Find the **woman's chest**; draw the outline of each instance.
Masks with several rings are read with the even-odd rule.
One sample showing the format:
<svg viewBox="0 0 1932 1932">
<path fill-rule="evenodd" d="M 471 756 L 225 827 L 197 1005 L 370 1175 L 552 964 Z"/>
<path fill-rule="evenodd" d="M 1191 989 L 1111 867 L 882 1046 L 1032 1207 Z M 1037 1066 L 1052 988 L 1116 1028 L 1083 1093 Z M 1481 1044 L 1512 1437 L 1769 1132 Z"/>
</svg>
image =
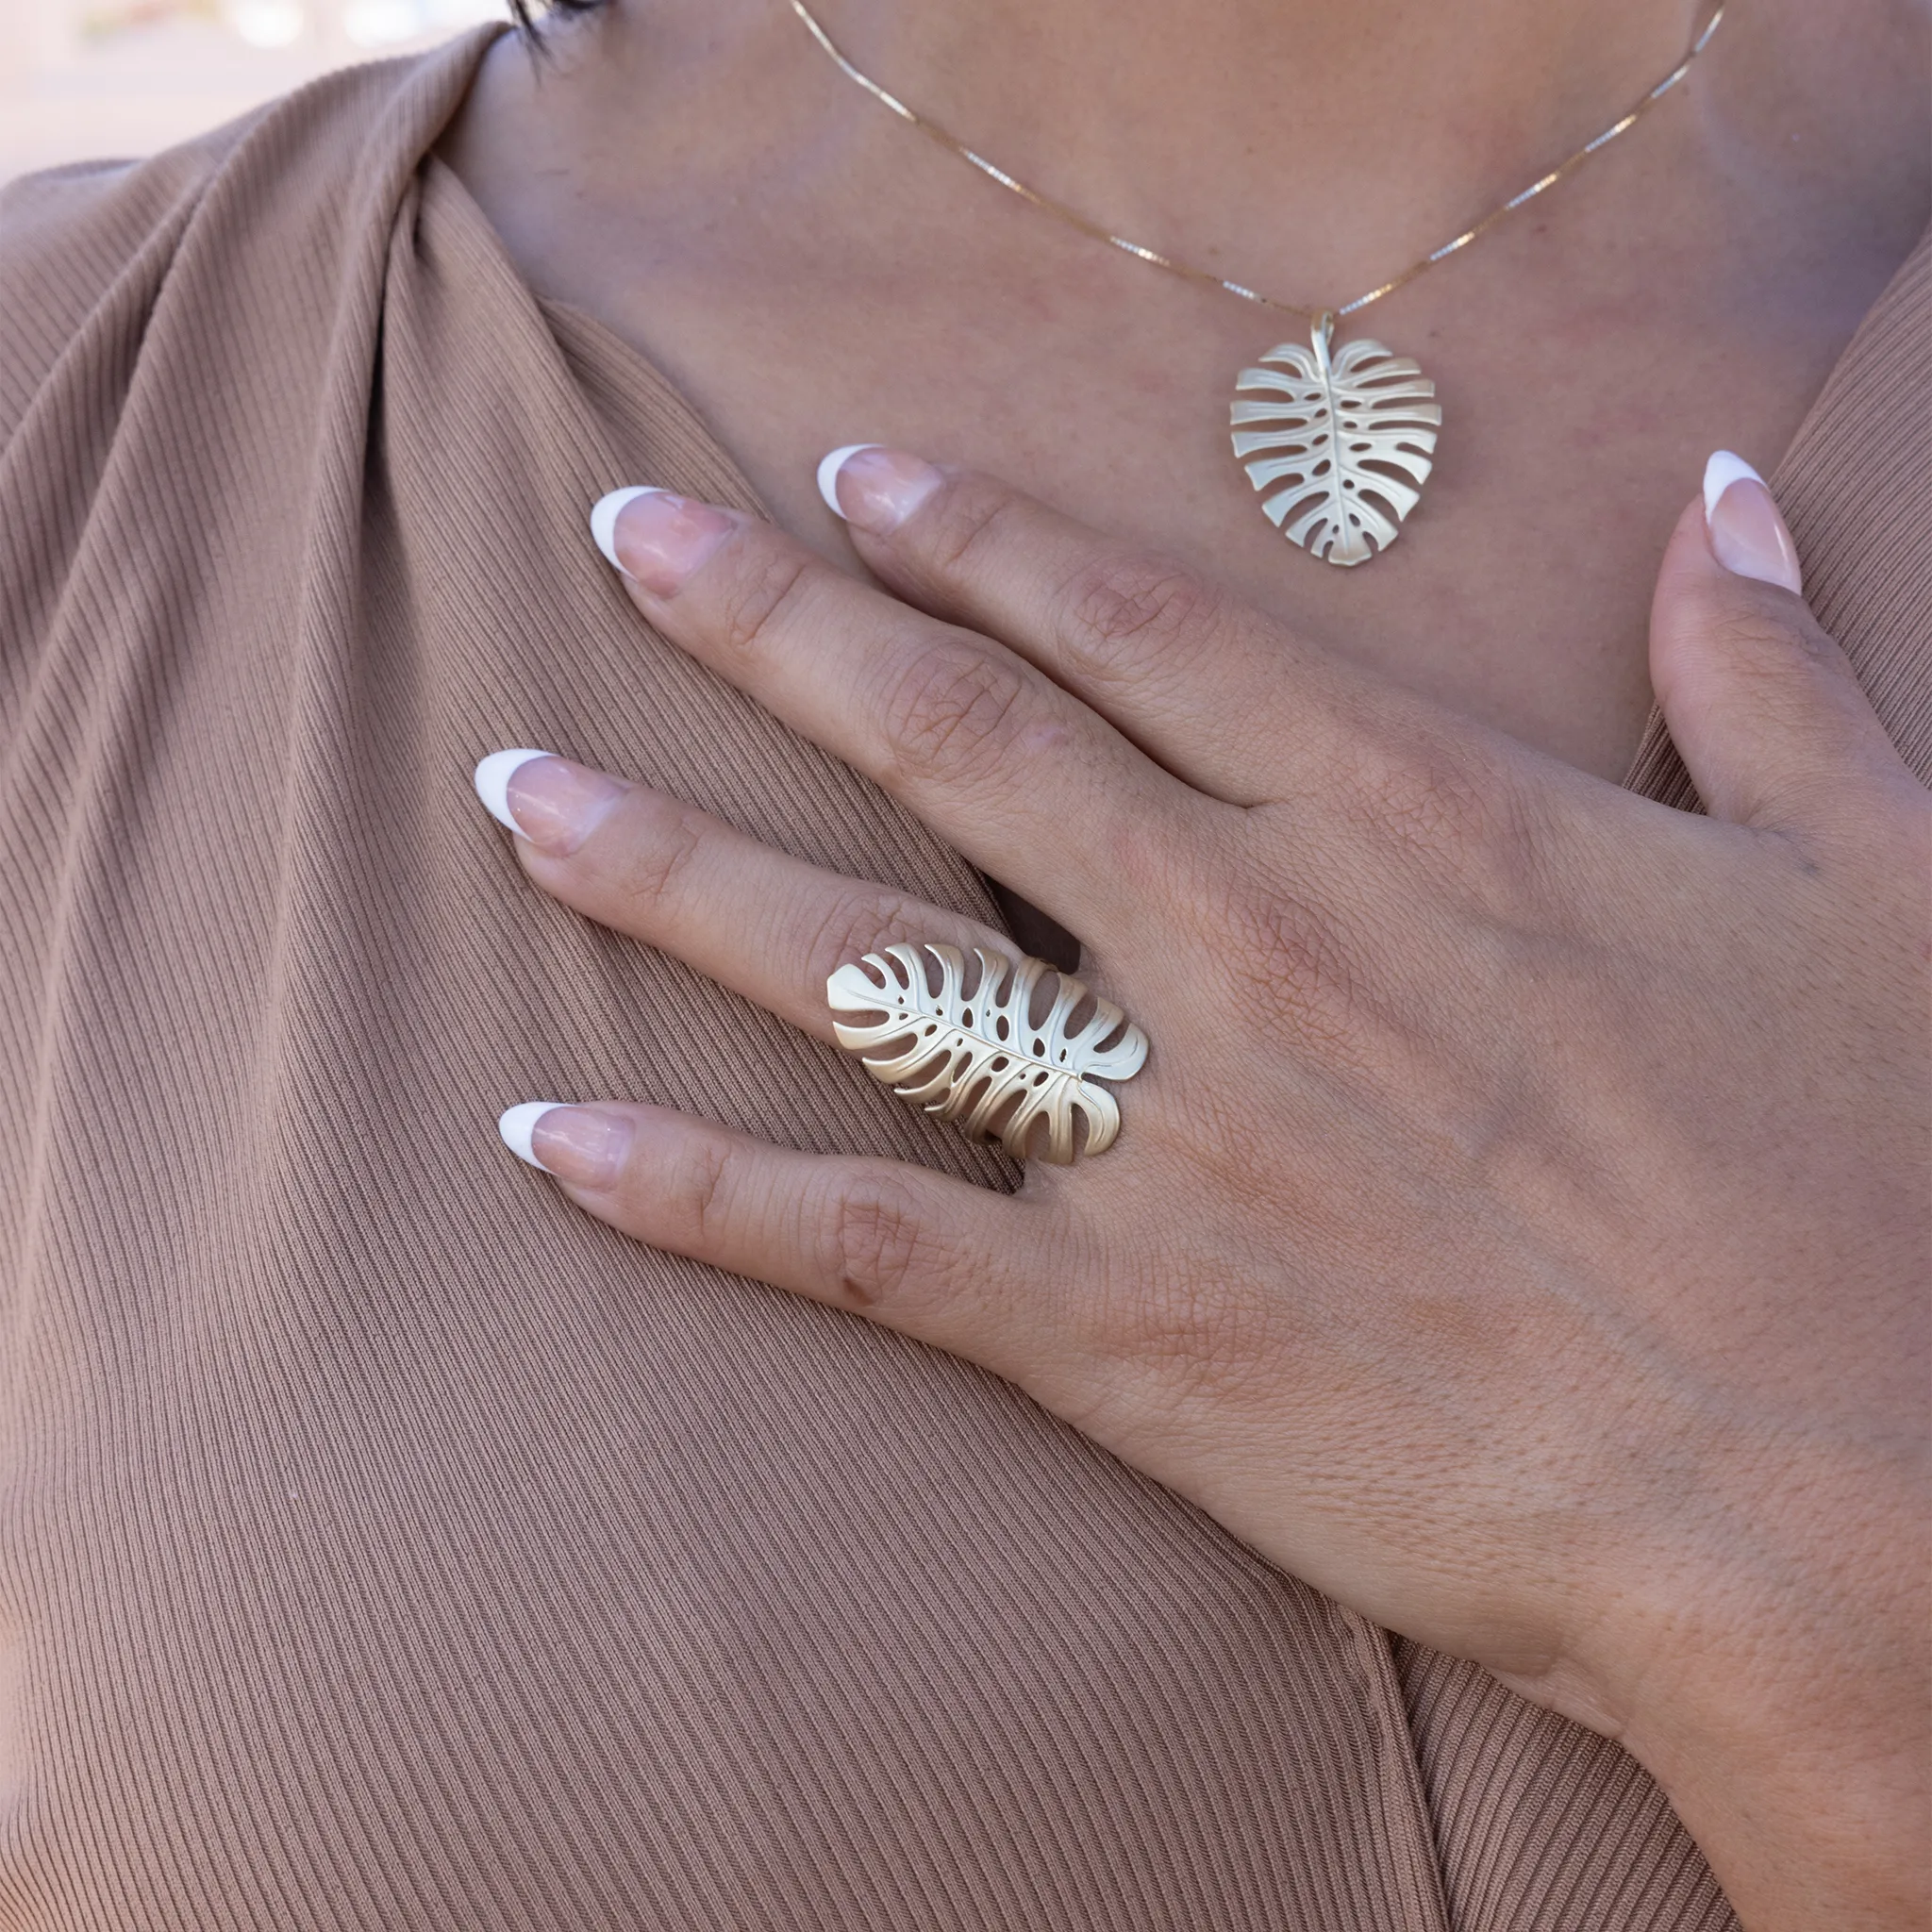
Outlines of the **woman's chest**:
<svg viewBox="0 0 1932 1932">
<path fill-rule="evenodd" d="M 1341 322 L 1336 342 L 1370 336 L 1422 364 L 1442 412 L 1432 469 L 1397 542 L 1363 565 L 1341 569 L 1295 547 L 1274 528 L 1231 442 L 1230 409 L 1241 374 L 1280 344 L 1308 344 L 1307 323 L 1171 276 L 1070 230 L 988 184 L 940 173 L 923 153 L 859 187 L 779 155 L 662 170 L 642 192 L 507 173 L 480 137 L 452 158 L 539 291 L 593 314 L 651 359 L 684 392 L 778 519 L 834 555 L 852 556 L 812 485 L 821 454 L 847 442 L 878 441 L 994 472 L 1120 538 L 1173 554 L 1312 641 L 1579 765 L 1613 778 L 1626 770 L 1651 704 L 1645 647 L 1652 582 L 1664 541 L 1713 448 L 1732 447 L 1770 475 L 1862 316 L 1919 231 L 1917 200 L 1874 186 L 1870 220 L 1825 219 L 1820 196 L 1713 177 L 1685 128 L 1585 174 L 1414 283 Z M 1256 237 L 1256 262 L 1208 261 L 1207 268 L 1313 300 L 1347 294 L 1289 287 L 1308 207 L 1288 200 L 1279 233 Z"/>
<path fill-rule="evenodd" d="M 779 520 L 827 549 L 849 555 L 811 480 L 821 454 L 845 442 L 878 441 L 998 473 L 1104 530 L 1174 555 L 1312 640 L 1606 777 L 1626 770 L 1650 705 L 1645 628 L 1657 558 L 1712 448 L 1734 447 L 1770 474 L 1829 368 L 1838 341 L 1830 330 L 1700 330 L 1693 303 L 1657 304 L 1676 314 L 1647 317 L 1643 301 L 1606 290 L 1588 301 L 1554 283 L 1499 304 L 1448 299 L 1349 319 L 1337 341 L 1371 335 L 1419 362 L 1434 382 L 1442 417 L 1432 470 L 1398 541 L 1363 565 L 1342 569 L 1293 545 L 1272 524 L 1231 443 L 1230 410 L 1240 375 L 1278 344 L 1308 341 L 1306 324 L 1116 274 L 1112 296 L 973 283 L 963 276 L 861 291 L 786 280 L 784 300 L 679 298 L 660 285 L 626 326 L 689 395 Z"/>
</svg>

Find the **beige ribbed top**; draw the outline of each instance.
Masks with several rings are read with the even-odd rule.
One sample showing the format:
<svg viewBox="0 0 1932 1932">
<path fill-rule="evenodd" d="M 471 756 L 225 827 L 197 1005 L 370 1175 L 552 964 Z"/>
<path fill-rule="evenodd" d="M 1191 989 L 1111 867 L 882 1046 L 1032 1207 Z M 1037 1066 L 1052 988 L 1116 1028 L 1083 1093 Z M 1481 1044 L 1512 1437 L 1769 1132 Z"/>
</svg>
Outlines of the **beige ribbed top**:
<svg viewBox="0 0 1932 1932">
<path fill-rule="evenodd" d="M 473 801 L 467 772 L 483 751 L 525 741 L 654 778 L 789 850 L 993 918 L 979 879 L 881 796 L 646 633 L 583 535 L 584 506 L 627 476 L 748 505 L 732 464 L 660 376 L 595 324 L 532 300 L 457 181 L 425 155 L 466 88 L 486 37 L 328 81 L 144 165 L 67 170 L 16 186 L 0 207 L 0 1097 L 10 1130 L 0 1142 L 0 1923 L 8 1932 L 593 1928 L 1519 1932 L 1718 1932 L 1730 1916 L 1657 1791 L 1621 1753 L 1323 1600 L 984 1374 L 874 1328 L 628 1244 L 525 1176 L 491 1144 L 495 1111 L 530 1092 L 654 1097 L 818 1148 L 879 1148 L 998 1181 L 1000 1163 L 904 1113 L 852 1067 L 687 973 L 533 894 Z M 1923 248 L 1856 341 L 1777 478 L 1819 601 L 1920 769 L 1931 762 L 1932 308 Z M 1666 741 L 1654 738 L 1638 780 L 1680 796 Z"/>
</svg>

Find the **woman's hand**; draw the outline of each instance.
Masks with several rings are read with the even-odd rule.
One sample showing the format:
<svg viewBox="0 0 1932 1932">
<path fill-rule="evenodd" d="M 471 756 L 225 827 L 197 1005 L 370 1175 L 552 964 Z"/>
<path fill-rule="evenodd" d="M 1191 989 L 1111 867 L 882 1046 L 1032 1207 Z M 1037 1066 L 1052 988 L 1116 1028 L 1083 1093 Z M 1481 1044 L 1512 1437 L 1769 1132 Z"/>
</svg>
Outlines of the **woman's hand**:
<svg viewBox="0 0 1932 1932">
<path fill-rule="evenodd" d="M 641 1104 L 514 1109 L 508 1131 L 589 1211 L 637 1238 L 860 1313 L 991 1367 L 1287 1569 L 1400 1632 L 1478 1660 L 1522 1691 L 1623 1740 L 1661 1779 L 1751 1927 L 1903 1924 L 1924 1904 L 1924 1738 L 1918 1508 L 1923 1474 L 1927 801 L 1800 598 L 1789 538 L 1755 477 L 1686 512 L 1665 557 L 1652 630 L 1654 683 L 1710 817 L 1676 813 L 1559 765 L 1324 657 L 1178 568 L 1113 544 L 989 479 L 873 450 L 848 459 L 833 486 L 863 559 L 896 596 L 862 585 L 757 520 L 652 492 L 623 505 L 613 541 L 638 608 L 659 631 L 891 791 L 976 863 L 1081 936 L 1088 976 L 1152 1038 L 1116 1149 L 1067 1170 L 1034 1165 L 1013 1198 L 890 1161 L 807 1157 Z M 485 764 L 536 884 L 829 1040 L 825 977 L 839 964 L 897 939 L 1003 943 L 961 917 L 784 858 L 663 794 L 533 754 Z"/>
</svg>

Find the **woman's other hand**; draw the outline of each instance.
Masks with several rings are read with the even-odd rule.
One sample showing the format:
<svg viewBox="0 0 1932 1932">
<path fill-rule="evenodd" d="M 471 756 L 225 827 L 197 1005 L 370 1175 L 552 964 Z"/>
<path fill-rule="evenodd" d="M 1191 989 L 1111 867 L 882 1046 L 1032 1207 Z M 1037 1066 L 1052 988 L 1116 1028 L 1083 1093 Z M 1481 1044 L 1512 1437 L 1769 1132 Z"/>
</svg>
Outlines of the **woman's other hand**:
<svg viewBox="0 0 1932 1932">
<path fill-rule="evenodd" d="M 1151 1037 L 1115 1149 L 1065 1170 L 1034 1164 L 1013 1198 L 889 1161 L 802 1156 L 658 1108 L 613 1101 L 514 1109 L 509 1133 L 584 1208 L 631 1236 L 843 1307 L 986 1364 L 1321 1590 L 1624 1741 L 1662 1781 L 1751 1928 L 1903 1925 L 1925 1908 L 1923 1591 L 1928 802 L 1803 602 L 1790 539 L 1762 483 L 1721 460 L 1668 547 L 1653 613 L 1653 682 L 1709 816 L 1677 813 L 1574 772 L 1322 656 L 1195 576 L 1098 537 L 991 480 L 868 449 L 829 479 L 877 591 L 757 520 L 655 492 L 605 508 L 603 536 L 653 626 L 886 788 L 977 864 L 1081 936 L 1087 977 Z M 962 918 L 780 856 L 648 787 L 513 753 L 483 773 L 535 884 L 829 1040 L 826 974 L 893 940 L 1001 943 Z"/>
</svg>

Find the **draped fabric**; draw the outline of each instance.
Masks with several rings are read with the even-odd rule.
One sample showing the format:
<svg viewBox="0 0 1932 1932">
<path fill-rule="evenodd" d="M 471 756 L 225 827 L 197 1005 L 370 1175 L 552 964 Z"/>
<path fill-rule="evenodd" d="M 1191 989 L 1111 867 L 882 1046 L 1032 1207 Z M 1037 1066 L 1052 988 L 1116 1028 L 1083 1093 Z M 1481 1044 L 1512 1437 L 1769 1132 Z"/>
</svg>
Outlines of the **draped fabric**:
<svg viewBox="0 0 1932 1932">
<path fill-rule="evenodd" d="M 495 1112 L 527 1095 L 650 1097 L 815 1149 L 872 1149 L 1009 1186 L 1002 1158 L 908 1115 L 847 1063 L 665 958 L 598 930 L 531 891 L 468 787 L 481 753 L 530 742 L 661 783 L 787 850 L 996 920 L 983 881 L 892 804 L 645 630 L 583 534 L 586 506 L 635 476 L 755 508 L 732 463 L 665 380 L 592 321 L 534 301 L 431 144 L 459 102 L 489 36 L 333 77 L 158 159 L 35 176 L 0 199 L 0 1096 L 12 1130 L 0 1141 L 0 1926 L 33 1932 L 928 1928 L 1717 1931 L 1730 1915 L 1658 1792 L 1615 1747 L 1518 1702 L 1480 1673 L 1403 1644 L 1274 1569 L 989 1375 L 871 1326 L 637 1246 L 586 1219 L 493 1147 Z M 1925 425 L 1896 407 L 1928 359 L 1924 254 L 1855 345 L 1777 482 L 1825 608 L 1922 769 L 1932 753 L 1924 631 L 1931 570 Z M 1655 738 L 1639 776 L 1672 796 L 1668 741 Z"/>
</svg>

